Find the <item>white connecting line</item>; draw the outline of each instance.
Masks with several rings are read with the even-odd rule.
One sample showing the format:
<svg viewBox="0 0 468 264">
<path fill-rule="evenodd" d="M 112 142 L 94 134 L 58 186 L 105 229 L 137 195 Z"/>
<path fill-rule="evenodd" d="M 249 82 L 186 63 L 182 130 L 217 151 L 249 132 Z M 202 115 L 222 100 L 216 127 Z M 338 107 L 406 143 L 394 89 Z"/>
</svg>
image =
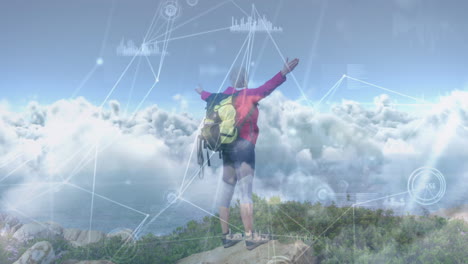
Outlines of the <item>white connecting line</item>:
<svg viewBox="0 0 468 264">
<path fill-rule="evenodd" d="M 71 96 L 71 98 L 74 98 L 80 91 L 94 74 L 99 67 L 99 65 L 95 63 L 95 64 L 90 71 L 86 74 L 84 78 L 73 92 Z"/>
<path fill-rule="evenodd" d="M 267 31 L 266 31 L 268 35 L 275 47 L 281 58 L 284 63 L 286 63 L 286 59 L 285 57 L 279 48 L 270 31 L 266 25 L 264 20 L 263 19 L 261 20 L 265 28 L 267 28 Z M 301 86 L 295 76 L 293 72 L 290 72 L 290 74 L 293 80 L 300 92 L 303 97 L 307 103 L 309 103 L 310 106 L 313 106 L 303 90 Z M 258 17 L 261 17 L 260 13 L 258 11 L 255 7 L 253 7 Z"/>
<path fill-rule="evenodd" d="M 216 93 L 219 93 L 224 86 L 224 85 L 228 78 L 229 74 L 232 70 L 241 53 L 244 48 L 244 47 L 248 41 L 249 38 L 248 37 L 244 40 L 243 44 L 237 54 L 226 75 L 218 89 Z M 186 170 L 184 175 L 183 178 L 181 186 L 179 190 L 179 194 L 184 185 L 186 176 L 187 174 L 189 165 L 192 157 L 193 151 L 192 152 L 188 161 L 187 164 Z M 203 120 L 199 125 L 199 129 L 201 129 L 202 126 L 203 128 Z M 194 146 L 195 148 L 197 138 L 195 138 Z"/>
<path fill-rule="evenodd" d="M 362 83 L 379 89 L 392 93 L 417 101 L 422 103 L 427 104 L 428 102 L 423 99 L 418 98 L 404 94 L 400 92 L 393 90 L 380 86 L 374 84 L 358 79 L 354 78 L 350 76 L 345 75 L 346 78 Z"/>
<path fill-rule="evenodd" d="M 164 58 L 162 58 L 159 67 L 158 73 L 157 77 L 154 72 L 154 70 L 151 65 L 151 63 L 148 59 L 148 62 L 152 70 L 153 74 L 155 74 L 156 81 L 148 91 L 137 107 L 137 108 L 134 112 L 134 113 L 133 117 L 139 109 L 147 98 L 155 86 L 158 80 L 159 80 L 159 76 L 161 71 L 162 65 Z M 103 196 L 95 194 L 94 190 L 90 192 L 93 196 L 95 195 L 99 197 L 109 201 L 117 204 L 126 208 L 134 211 L 138 211 L 140 213 L 145 215 L 145 219 L 142 222 L 138 227 L 138 229 L 143 226 L 144 221 L 145 222 L 149 215 L 122 204 Z M 111 90 L 111 94 L 113 92 L 118 83 L 122 78 L 135 58 L 137 56 L 134 56 L 129 64 L 120 77 L 118 81 Z M 68 182 L 68 180 L 64 182 L 64 183 L 73 187 L 78 188 L 81 190 L 89 192 L 83 188 L 79 187 Z M 166 40 L 163 50 L 167 50 L 167 42 Z M 108 99 L 110 95 L 110 93 L 106 98 L 101 106 L 102 107 L 104 103 Z M 90 224 L 91 226 L 92 219 L 92 215 L 91 213 Z M 134 231 L 135 235 L 139 230 L 135 229 Z M 172 32 L 172 29 L 168 28 L 168 32 Z M 93 184 L 95 181 L 95 174 L 93 178 Z M 97 160 L 97 149 L 96 151 L 96 155 L 95 160 Z M 167 33 L 165 34 L 169 37 Z M 170 25 L 168 22 L 168 26 Z M 91 211 L 93 210 L 91 207 Z M 94 189 L 94 184 L 93 187 Z"/>
<path fill-rule="evenodd" d="M 243 57 L 241 65 L 245 63 L 243 62 L 246 61 L 246 68 L 250 70 L 250 66 L 253 52 L 254 34 L 253 29 L 251 29 L 245 41 L 230 68 L 228 74 L 232 69 L 235 64 L 247 41 L 248 45 Z M 148 222 L 148 225 L 152 223 L 155 220 L 177 200 L 179 199 L 184 201 L 201 210 L 204 212 L 214 216 L 213 214 L 209 212 L 189 201 L 183 198 L 182 199 L 182 194 L 186 191 L 197 174 L 194 175 L 188 184 L 184 188 L 185 179 L 188 169 L 188 165 L 187 166 L 186 171 L 182 183 L 180 190 L 179 188 L 179 193 L 177 199 L 170 203 L 159 212 L 152 220 Z M 228 75 L 226 76 L 218 91 L 218 93 L 226 80 Z M 194 149 L 192 150 L 188 164 L 190 163 L 190 162 Z M 255 15 L 254 9 L 251 14 Z M 214 152 L 210 155 L 213 156 Z"/>
<path fill-rule="evenodd" d="M 99 107 L 100 111 L 124 76 L 132 64 L 136 57 L 136 54 L 130 61 L 114 85 L 108 93 L 104 100 Z M 94 195 L 109 201 L 117 204 L 131 210 L 136 211 L 143 214 L 143 215 L 148 216 L 148 214 L 140 212 L 139 211 L 103 196 L 99 195 L 94 192 L 96 172 L 96 163 L 95 168 L 93 179 L 93 191 L 91 192 L 92 196 L 92 200 L 91 213 L 93 210 Z M 14 169 L 4 176 L 0 181 L 0 182 L 4 180 L 31 161 L 35 158 L 28 160 L 24 162 L 19 166 Z M 78 154 L 88 146 L 92 144 L 88 144 L 81 148 L 67 159 L 66 163 L 62 163 L 62 167 L 63 166 L 74 158 Z M 56 185 L 62 186 L 66 184 L 85 191 L 90 192 L 83 188 L 79 187 L 68 182 L 69 178 L 61 183 Z M 50 187 L 50 188 L 44 192 L 37 195 L 34 198 L 41 196 L 49 192 L 56 187 Z M 97 146 L 99 143 L 98 141 L 95 147 L 96 147 L 96 153 L 95 160 L 97 160 L 97 156 L 98 152 L 97 150 Z M 90 78 L 91 74 L 92 73 L 88 74 L 83 83 Z M 108 31 L 110 24 L 110 18 L 108 24 L 106 31 Z M 144 101 L 149 94 L 148 92 L 145 97 L 142 101 Z M 137 111 L 142 103 L 141 101 L 137 108 Z M 41 149 L 43 149 L 48 146 L 43 145 Z M 91 214 L 90 227 L 92 220 L 92 212 Z M 76 90 L 74 94 L 78 91 Z M 94 148 L 92 146 L 91 150 Z M 150 90 L 152 90 L 153 86 Z"/>
<path fill-rule="evenodd" d="M 20 156 L 24 155 L 25 154 L 21 151 L 20 151 L 15 153 L 15 152 L 9 154 L 5 157 L 3 159 L 0 163 L 0 168 L 6 167 L 7 166 L 11 163 L 17 160 Z"/>
<path fill-rule="evenodd" d="M 174 21 L 170 20 L 167 24 L 166 32 L 165 36 L 165 40 L 163 44 L 162 53 L 160 60 L 158 72 L 157 76 L 156 76 L 153 68 L 151 63 L 146 55 L 145 57 L 150 67 L 152 72 L 155 76 L 155 79 L 151 87 L 140 102 L 136 109 L 132 118 L 135 117 L 136 113 L 140 108 L 146 100 L 156 85 L 160 80 L 161 71 L 165 57 L 167 53 L 168 43 L 167 39 L 170 37 L 170 33 L 172 29 Z M 97 148 L 99 144 L 99 138 L 96 144 L 95 160 L 93 180 L 93 185 L 91 205 L 90 224 L 90 230 L 91 230 L 93 214 L 92 215 L 94 204 L 95 187 L 96 173 L 96 169 L 98 156 L 98 152 Z M 159 12 L 161 5 L 156 11 L 156 13 L 146 34 L 144 38 L 143 42 L 146 42 L 146 38 L 147 38 L 155 22 L 159 17 Z M 127 67 L 124 72 L 125 73 L 133 62 L 137 54 L 135 54 Z M 143 225 L 149 215 L 145 214 L 145 218 L 138 227 L 138 229 Z M 108 100 L 109 94 L 104 101 L 104 102 Z M 119 83 L 123 75 L 123 73 L 118 81 Z M 140 230 L 135 230 L 133 232 L 134 234 Z M 115 89 L 115 85 L 111 91 L 111 92 Z"/>
<path fill-rule="evenodd" d="M 167 54 L 168 43 L 169 43 L 168 39 L 170 38 L 174 24 L 174 20 L 170 20 L 167 25 L 166 32 L 163 44 L 162 52 L 161 56 L 160 61 L 158 72 L 156 79 L 156 82 L 159 82 L 159 80 L 163 63 Z"/>
<path fill-rule="evenodd" d="M 142 58 L 140 57 L 136 68 L 135 71 L 134 75 L 128 96 L 126 106 L 124 111 L 125 115 L 127 115 L 130 104 L 132 98 L 135 85 L 140 68 L 141 64 L 141 60 Z"/>
<path fill-rule="evenodd" d="M 245 61 L 245 65 L 246 73 L 249 77 L 250 75 L 250 70 L 252 58 L 254 41 L 254 37 L 255 31 L 251 28 L 246 40 L 247 42 L 247 46 L 246 48 L 240 65 L 243 66 Z M 225 79 L 230 73 L 232 68 L 235 64 L 242 50 L 245 45 L 245 41 L 244 43 L 240 50 L 238 54 L 231 65 L 231 69 L 226 73 Z M 219 181 L 216 187 L 215 198 L 218 195 L 219 187 Z M 217 198 L 213 199 L 212 210 L 213 212 Z M 184 187 L 185 177 L 185 173 L 183 181 L 180 188 Z M 192 152 L 189 160 L 190 162 L 191 158 L 193 152 L 196 145 L 194 143 L 194 149 L 193 147 Z M 218 92 L 219 92 L 224 83 L 223 81 L 223 84 L 219 87 Z M 200 209 L 200 207 L 198 207 L 193 204 L 192 205 Z M 201 210 L 205 212 L 204 208 Z M 212 216 L 214 214 L 208 213 Z M 203 121 L 202 123 L 199 125 L 203 125 Z M 205 240 L 205 243 L 207 243 L 207 240 Z M 210 156 L 213 156 L 214 152 L 213 154 Z M 223 221 L 222 219 L 219 220 Z M 188 165 L 187 168 L 188 170 Z"/>
<path fill-rule="evenodd" d="M 153 34 L 159 34 L 167 25 L 168 21 L 166 20 L 162 23 L 161 24 L 157 30 L 152 33 Z M 144 43 L 149 44 L 157 43 L 158 41 L 153 40 L 155 41 L 148 40 L 150 41 L 145 40 Z M 163 34 L 162 34 L 163 36 L 165 35 Z M 152 37 L 151 39 L 153 39 Z"/>
<path fill-rule="evenodd" d="M 244 231 L 238 227 L 231 224 L 227 222 L 215 215 L 208 211 L 193 203 L 188 200 L 184 199 L 183 197 L 179 197 L 180 200 L 185 202 L 202 211 L 210 215 L 211 216 L 216 218 L 220 220 L 220 221 L 225 223 L 237 230 L 241 232 Z"/>
<path fill-rule="evenodd" d="M 217 92 L 219 93 L 225 82 L 227 78 L 235 64 L 245 45 L 247 42 L 247 47 L 245 50 L 243 58 L 241 64 L 242 66 L 244 63 L 244 61 L 248 61 L 246 63 L 247 75 L 249 72 L 253 48 L 253 41 L 254 39 L 252 30 L 250 31 L 248 35 L 241 48 L 235 58 L 231 66 Z M 188 170 L 191 159 L 196 146 L 196 141 L 195 141 L 189 158 L 182 182 L 182 183 L 179 189 L 179 196 L 181 197 L 182 192 L 182 188 L 184 187 L 185 180 Z M 191 183 L 192 182 L 194 178 L 191 179 L 191 180 L 184 190 L 185 191 Z M 203 122 L 201 122 L 197 132 L 200 130 L 203 125 Z M 217 185 L 216 194 L 217 196 L 218 192 L 219 185 Z M 213 152 L 210 157 L 211 158 L 214 154 Z M 205 164 L 202 165 L 205 166 Z"/>
<path fill-rule="evenodd" d="M 226 0 L 228 1 L 221 2 L 205 11 L 190 19 L 182 23 L 171 29 L 171 33 L 177 29 L 209 13 L 222 6 L 230 1 L 231 0 Z M 167 33 L 167 32 L 165 33 L 153 38 L 147 42 L 152 42 L 166 35 Z M 146 43 L 146 37 L 144 42 Z"/>
<path fill-rule="evenodd" d="M 155 27 L 157 23 L 160 18 L 160 13 L 162 6 L 162 4 L 160 4 L 156 10 L 151 21 L 150 26 L 149 26 L 143 39 L 143 43 L 147 43 L 146 42 L 150 34 L 152 34 L 154 31 L 154 27 Z M 161 26 L 159 30 L 158 31 L 160 30 L 162 26 Z"/>
<path fill-rule="evenodd" d="M 404 94 L 400 92 L 393 90 L 380 86 L 355 78 L 351 77 L 352 76 L 343 75 L 337 83 L 339 83 L 334 85 L 320 101 L 321 102 L 330 92 L 334 92 L 339 86 L 343 80 L 345 78 L 359 82 L 379 89 L 399 95 L 408 98 L 412 99 L 425 104 L 429 103 L 423 99 L 418 98 Z M 285 57 L 281 51 L 278 45 L 274 39 L 270 31 L 268 29 L 267 31 L 268 35 L 278 52 L 283 61 L 286 61 Z M 290 72 L 291 75 L 298 88 L 306 102 L 310 103 L 310 101 L 305 94 L 302 88 L 299 84 L 293 72 Z M 253 7 L 255 10 L 257 15 L 260 16 L 260 14 L 258 10 L 254 7 Z M 265 23 L 263 20 L 261 21 Z"/>
<path fill-rule="evenodd" d="M 156 75 L 149 59 L 147 59 L 149 65 L 153 73 L 156 77 L 156 81 L 148 91 L 134 112 L 135 114 L 151 92 L 155 86 L 158 81 L 159 83 L 159 78 L 161 71 L 166 51 L 167 51 L 168 44 L 168 40 L 170 37 L 170 33 L 175 29 L 183 25 L 182 24 L 175 28 L 172 28 L 173 24 L 173 21 L 169 21 L 167 25 L 167 29 L 165 34 L 163 35 L 166 37 L 164 43 L 162 55 L 158 71 L 158 74 Z M 166 210 L 172 203 L 170 203 L 167 207 L 163 209 L 160 213 L 155 216 L 149 224 Z M 219 5 L 212 9 L 211 9 L 196 17 L 197 18 L 204 14 L 208 13 L 209 12 L 222 5 Z M 143 226 L 144 221 L 146 221 L 146 217 L 145 220 L 141 223 L 140 227 L 144 227 Z M 145 41 L 146 43 L 146 38 L 150 31 L 150 29 L 145 37 L 144 43 Z M 136 234 L 141 230 L 135 230 L 134 233 Z M 150 27 L 151 30 L 151 28 L 155 20 L 154 18 L 153 21 Z M 135 57 L 135 55 L 132 60 L 132 63 Z M 193 177 L 192 179 L 189 184 L 193 181 Z M 192 22 L 195 18 L 191 20 Z M 184 23 L 185 24 L 189 22 L 187 21 L 188 22 Z M 181 192 L 183 193 L 185 190 Z M 126 72 L 127 68 L 125 71 Z"/>
<path fill-rule="evenodd" d="M 181 185 L 179 189 L 178 196 L 175 200 L 167 205 L 156 214 L 147 224 L 148 225 L 155 221 L 160 215 L 179 199 L 189 203 L 202 211 L 207 212 L 207 211 L 182 198 L 182 194 L 186 191 L 198 173 L 194 174 L 191 180 L 184 186 L 189 166 L 194 151 L 194 147 L 191 152 L 190 156 Z M 243 57 L 242 63 L 246 60 L 251 62 L 252 55 L 253 39 L 253 35 L 250 31 L 246 40 L 248 44 L 248 47 Z M 345 78 L 349 76 L 343 75 L 319 102 L 319 105 L 323 99 L 328 95 L 333 92 L 335 92 Z M 286 60 L 273 38 L 270 32 L 268 32 L 270 38 L 275 45 L 278 52 L 284 61 Z M 303 95 L 304 98 L 309 102 L 297 80 L 294 75 L 292 75 L 295 82 L 297 86 Z M 245 42 L 235 59 L 229 71 L 230 72 L 237 59 L 241 52 L 245 43 Z M 402 95 L 402 94 L 392 90 L 384 88 L 379 86 L 373 85 L 378 88 L 396 93 Z M 218 90 L 219 91 L 227 78 L 227 75 L 222 84 Z M 257 15 L 260 16 L 257 9 L 255 9 Z M 237 7 L 237 5 L 234 1 L 230 1 L 233 2 Z M 356 81 L 360 81 L 360 80 L 353 78 Z M 411 98 L 416 99 L 414 97 L 406 96 Z"/>
<path fill-rule="evenodd" d="M 94 159 L 95 159 L 93 174 L 92 191 L 91 200 L 90 215 L 89 226 L 89 230 L 88 234 L 89 234 L 88 238 L 88 242 L 92 241 L 91 240 L 92 221 L 93 218 L 94 206 L 95 189 L 96 179 L 97 164 L 98 156 L 98 148 L 99 144 L 97 141 L 95 148 L 95 155 Z"/>
<path fill-rule="evenodd" d="M 101 44 L 101 48 L 99 54 L 99 59 L 101 59 L 107 42 L 108 36 L 110 29 L 113 15 L 115 7 L 115 1 L 113 1 L 112 6 L 107 19 L 106 29 L 105 30 L 103 39 Z M 97 69 L 100 65 L 96 62 L 92 68 L 85 76 L 78 86 L 74 91 L 71 96 L 71 98 L 74 98 L 80 91 L 93 75 Z"/>
<path fill-rule="evenodd" d="M 100 110 L 103 107 L 130 67 L 137 56 L 135 54 L 132 58 L 104 100 L 99 107 Z M 212 8 L 193 18 L 179 25 L 175 28 L 172 28 L 168 31 L 170 32 L 210 12 L 228 2 L 228 1 L 221 3 Z M 96 64 L 75 91 L 73 92 L 72 97 L 78 93 L 79 89 L 84 85 L 94 72 L 97 69 Z M 4 180 L 10 176 L 28 163 L 34 160 L 34 157 L 24 162 L 19 166 L 8 173 L 7 175 L 0 179 L 0 182 Z M 157 11 L 149 28 L 145 37 L 146 38 L 150 32 L 156 19 L 160 16 L 158 16 L 159 12 Z M 113 11 L 113 7 L 110 13 L 106 29 L 106 36 L 109 29 L 111 22 L 111 18 Z M 156 84 L 154 84 L 145 95 L 145 99 L 147 98 Z M 158 75 L 156 79 L 157 80 L 159 79 L 159 75 L 162 67 L 163 58 L 160 63 L 160 67 L 158 71 Z M 104 39 L 101 48 L 104 47 L 106 39 Z M 83 148 L 76 153 L 71 156 L 77 155 Z M 137 108 L 141 107 L 141 102 L 137 107 Z M 46 146 L 45 145 L 41 147 L 43 150 Z M 167 31 L 164 35 L 168 36 Z M 167 41 L 165 46 L 167 50 Z M 154 75 L 154 70 L 151 66 L 153 73 Z M 4 166 L 7 164 L 1 164 Z"/>
<path fill-rule="evenodd" d="M 173 21 L 167 22 L 166 33 L 161 36 L 165 36 L 163 50 L 157 74 L 154 70 L 151 63 L 147 57 L 146 58 L 153 74 L 156 80 L 146 94 L 136 109 L 134 113 L 140 108 L 158 82 L 163 64 L 169 41 L 197 36 L 204 34 L 225 30 L 230 27 L 223 28 L 172 38 L 170 38 L 172 32 L 183 25 L 221 6 L 229 1 L 225 1 L 197 17 L 175 27 L 173 27 Z M 98 155 L 98 149 L 99 141 L 91 150 L 95 148 L 93 183 L 92 192 L 68 182 L 69 178 L 61 183 L 84 191 L 92 195 L 90 221 L 90 231 L 92 223 L 94 202 L 94 195 L 115 204 L 141 214 L 145 216 L 142 222 L 133 230 L 134 235 L 138 234 L 145 226 L 150 224 L 160 216 L 165 210 L 171 206 L 174 202 L 170 203 L 165 207 L 149 222 L 145 225 L 146 221 L 150 215 L 95 193 L 96 172 Z M 318 103 L 319 105 L 324 98 L 331 94 L 335 93 L 337 89 L 345 78 L 360 82 L 373 87 L 400 95 L 409 98 L 426 103 L 426 101 L 410 96 L 345 75 L 338 80 L 338 81 L 325 95 Z M 177 199 L 184 201 L 201 210 L 213 216 L 216 216 L 198 206 L 183 198 L 182 194 L 186 191 L 193 181 L 198 173 L 194 174 L 190 181 L 184 186 L 189 166 L 194 150 L 196 144 L 194 144 L 184 175 L 179 191 Z M 231 71 L 241 52 L 246 43 L 248 43 L 248 47 L 242 61 L 246 60 L 248 62 L 247 66 L 249 71 L 252 57 L 254 38 L 254 34 L 250 32 L 235 59 L 228 72 Z M 103 105 L 105 104 L 132 64 L 136 56 L 134 56 L 108 94 L 98 109 L 102 109 Z M 93 69 L 88 73 L 78 88 L 72 96 L 76 94 L 92 75 L 97 68 L 95 64 Z M 286 59 L 281 52 L 277 44 L 268 30 L 268 35 L 274 44 L 283 61 Z M 306 101 L 310 102 L 303 91 L 295 76 L 291 73 L 293 79 Z M 7 178 L 31 160 L 28 160 L 2 178 L 0 182 Z M 351 209 L 348 209 L 329 226 L 322 232 L 320 236 L 328 230 L 332 226 L 345 214 Z M 354 215 L 354 207 L 357 205 L 385 198 L 389 196 L 358 203 L 352 205 Z M 144 41 L 147 44 L 146 39 L 156 19 L 153 19 Z M 227 78 L 227 75 L 218 91 L 220 90 Z M 304 229 L 306 229 L 293 219 L 292 220 Z M 75 153 L 73 157 L 86 147 Z M 240 8 L 233 0 L 231 2 Z M 399 193 L 391 196 L 400 195 L 404 193 Z M 257 15 L 259 11 L 255 9 Z M 84 167 L 84 164 L 80 169 Z"/>
<path fill-rule="evenodd" d="M 184 186 L 190 163 L 194 151 L 192 150 L 191 154 L 187 163 L 186 169 L 182 180 L 182 183 L 179 189 L 178 193 L 178 197 L 171 202 L 160 210 L 145 226 L 147 226 L 154 222 L 155 220 L 182 196 L 183 194 L 188 188 L 199 173 L 202 169 L 200 167 L 197 172 L 193 175 L 189 182 Z M 249 39 L 249 36 L 247 36 L 229 69 L 223 81 L 219 87 L 216 93 L 219 93 L 224 85 L 230 73 L 234 67 L 235 64 L 243 50 Z M 199 130 L 203 125 L 203 121 L 202 121 L 199 126 Z M 197 138 L 195 138 L 194 146 L 193 149 L 195 147 Z M 209 158 L 211 158 L 215 153 L 214 151 L 210 156 Z M 207 160 L 202 166 L 202 167 L 206 166 L 207 162 Z"/>
<path fill-rule="evenodd" d="M 137 56 L 134 56 L 122 73 L 112 88 L 108 93 L 106 97 L 99 107 L 99 109 L 102 109 L 103 105 L 107 102 L 108 99 L 115 89 L 120 82 L 122 78 L 127 71 L 128 69 L 131 65 L 136 57 Z M 15 172 L 30 162 L 36 159 L 37 158 L 32 158 L 28 160 L 27 160 L 11 171 L 6 175 L 0 179 L 0 183 L 1 182 L 10 176 Z M 72 155 L 72 158 L 84 149 L 84 147 L 79 150 Z M 41 146 L 41 151 L 43 151 L 46 147 L 50 146 L 46 144 Z"/>
<path fill-rule="evenodd" d="M 229 27 L 225 27 L 209 30 L 196 33 L 194 33 L 186 35 L 169 38 L 164 41 L 171 41 L 183 39 L 202 35 L 216 32 L 228 30 L 230 29 L 230 25 Z M 148 44 L 153 44 L 161 42 L 157 40 L 152 40 L 154 41 L 146 42 Z"/>
<path fill-rule="evenodd" d="M 346 76 L 342 76 L 329 90 L 320 100 L 316 103 L 315 108 L 318 108 L 324 99 L 333 92 L 337 90 L 337 89 L 341 84 L 345 77 Z"/>
<path fill-rule="evenodd" d="M 65 179 L 61 182 L 54 182 L 55 186 L 45 190 L 45 191 L 23 201 L 19 205 L 28 203 L 28 202 L 36 199 L 46 194 L 52 190 L 59 188 L 62 186 L 67 185 L 86 192 L 93 194 L 94 193 L 83 188 L 76 185 L 70 183 L 69 180 L 79 172 L 83 168 L 90 162 L 93 160 L 93 156 L 88 158 L 92 153 L 93 148 L 96 146 L 92 146 L 89 150 L 87 154 L 83 158 L 77 165 L 68 178 Z M 95 194 L 99 197 L 110 202 L 126 208 L 128 209 L 144 215 L 149 215 L 144 213 L 104 196 Z M 113 144 L 118 137 L 114 137 L 108 144 L 101 148 L 101 152 L 103 151 Z M 75 155 L 88 146 L 92 144 L 90 143 L 74 154 Z M 72 155 L 66 162 L 66 163 L 73 159 Z"/>
<path fill-rule="evenodd" d="M 69 182 L 68 181 L 71 177 L 66 180 L 56 185 L 61 186 L 65 184 L 89 193 L 92 194 L 92 199 L 90 223 L 90 228 L 92 224 L 92 216 L 94 196 L 98 196 L 99 197 L 110 202 L 115 203 L 128 209 L 145 215 L 145 219 L 138 226 L 134 231 L 135 234 L 143 225 L 146 220 L 149 216 L 149 214 L 144 213 L 125 205 L 103 196 L 99 195 L 94 192 L 96 176 L 96 162 L 95 166 L 93 178 L 93 190 L 91 192 Z M 100 110 L 107 101 L 128 70 L 137 56 L 133 56 L 133 57 L 116 82 L 102 103 L 99 107 Z M 97 68 L 96 64 L 91 71 L 87 74 L 85 78 L 80 84 L 77 89 L 73 92 L 72 97 L 76 95 L 79 91 L 89 79 Z M 28 163 L 34 159 L 31 159 L 24 162 L 1 179 L 0 181 L 2 181 L 10 176 L 15 172 Z M 176 29 L 171 27 L 165 34 L 166 38 L 165 44 L 163 50 L 166 51 L 168 45 L 167 45 L 170 35 L 169 33 Z M 139 109 L 154 87 L 155 85 L 154 83 L 153 85 L 146 94 L 145 96 L 138 106 L 135 112 Z M 158 72 L 156 79 L 158 82 L 161 71 L 163 63 L 164 57 L 160 61 Z M 74 154 L 68 159 L 66 163 L 72 160 L 73 157 L 90 145 L 89 144 L 82 148 Z M 214 9 L 209 10 L 203 14 L 200 14 L 197 18 L 213 10 L 218 7 L 222 5 L 216 5 Z M 48 192 L 56 186 L 49 188 L 46 192 L 42 193 L 35 197 L 41 196 Z M 99 144 L 96 144 L 95 161 L 97 161 L 98 156 L 97 145 Z M 108 23 L 106 30 L 106 36 L 110 25 L 110 17 Z M 84 167 L 87 162 L 86 161 L 76 173 Z M 153 74 L 155 74 L 150 62 L 148 61 L 151 67 Z M 5 166 L 9 163 L 4 162 L 1 166 Z M 218 30 L 214 30 L 210 32 L 220 31 Z M 105 39 L 103 42 L 103 47 L 105 44 Z M 193 36 L 200 35 L 198 34 L 194 34 Z M 90 150 L 94 149 L 92 146 Z M 42 146 L 43 149 L 46 146 Z M 188 20 L 185 24 L 189 22 Z M 76 167 L 78 168 L 80 164 Z M 179 25 L 179 27 L 183 25 Z M 82 161 L 84 161 L 85 157 Z"/>
</svg>

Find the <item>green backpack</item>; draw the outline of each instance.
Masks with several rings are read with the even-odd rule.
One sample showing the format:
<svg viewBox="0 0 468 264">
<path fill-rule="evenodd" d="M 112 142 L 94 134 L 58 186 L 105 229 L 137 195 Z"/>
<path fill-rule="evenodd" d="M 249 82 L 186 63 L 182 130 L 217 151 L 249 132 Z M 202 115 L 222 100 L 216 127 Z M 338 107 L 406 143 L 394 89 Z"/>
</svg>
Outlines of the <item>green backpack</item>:
<svg viewBox="0 0 468 264">
<path fill-rule="evenodd" d="M 253 112 L 253 107 L 249 112 L 242 122 L 240 124 L 236 124 L 236 115 L 237 113 L 234 104 L 239 92 L 233 94 L 213 93 L 206 100 L 207 104 L 206 109 L 206 114 L 200 134 L 198 138 L 198 163 L 201 167 L 201 173 L 203 173 L 203 163 L 204 165 L 203 149 L 207 149 L 207 165 L 211 167 L 208 150 L 219 152 L 219 157 L 222 158 L 222 150 L 237 139 L 239 134 L 238 130 L 245 122 Z"/>
</svg>

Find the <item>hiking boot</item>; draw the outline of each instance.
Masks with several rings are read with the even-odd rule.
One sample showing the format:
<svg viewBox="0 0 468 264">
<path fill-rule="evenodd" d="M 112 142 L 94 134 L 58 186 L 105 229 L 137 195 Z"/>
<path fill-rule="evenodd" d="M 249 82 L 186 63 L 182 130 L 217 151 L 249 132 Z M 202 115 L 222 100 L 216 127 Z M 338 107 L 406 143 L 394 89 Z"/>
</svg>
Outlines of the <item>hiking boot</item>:
<svg viewBox="0 0 468 264">
<path fill-rule="evenodd" d="M 233 234 L 230 232 L 226 234 L 223 234 L 222 238 L 222 242 L 225 249 L 226 248 L 233 246 L 239 242 L 243 240 L 243 238 L 242 234 L 238 233 Z"/>
<path fill-rule="evenodd" d="M 249 250 L 252 250 L 257 247 L 270 241 L 270 236 L 267 234 L 258 234 L 257 232 L 253 232 L 250 236 L 246 236 L 245 239 L 246 248 Z"/>
</svg>

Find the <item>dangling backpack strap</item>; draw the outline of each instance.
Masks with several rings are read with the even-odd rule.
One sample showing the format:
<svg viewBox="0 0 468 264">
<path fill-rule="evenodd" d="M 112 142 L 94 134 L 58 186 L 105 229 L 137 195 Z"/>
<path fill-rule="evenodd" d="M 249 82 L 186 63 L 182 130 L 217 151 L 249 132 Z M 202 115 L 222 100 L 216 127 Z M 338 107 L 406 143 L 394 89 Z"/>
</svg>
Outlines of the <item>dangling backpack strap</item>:
<svg viewBox="0 0 468 264">
<path fill-rule="evenodd" d="M 207 162 L 208 166 L 211 166 L 209 152 L 208 154 L 208 150 L 206 151 L 207 157 Z"/>
<path fill-rule="evenodd" d="M 198 165 L 202 165 L 204 162 L 204 160 L 202 148 L 202 142 L 203 140 L 201 136 L 199 134 L 197 142 L 197 155 Z"/>
<path fill-rule="evenodd" d="M 200 136 L 198 136 L 197 149 L 197 153 L 198 163 L 200 166 L 199 177 L 201 180 L 204 176 L 204 161 L 202 145 L 203 143 L 203 138 Z"/>
<path fill-rule="evenodd" d="M 211 166 L 210 158 L 208 150 L 208 148 L 206 145 L 206 141 L 203 141 L 204 145 L 203 143 L 203 148 L 206 149 L 207 149 L 206 151 L 207 161 L 207 165 L 210 166 Z"/>
</svg>

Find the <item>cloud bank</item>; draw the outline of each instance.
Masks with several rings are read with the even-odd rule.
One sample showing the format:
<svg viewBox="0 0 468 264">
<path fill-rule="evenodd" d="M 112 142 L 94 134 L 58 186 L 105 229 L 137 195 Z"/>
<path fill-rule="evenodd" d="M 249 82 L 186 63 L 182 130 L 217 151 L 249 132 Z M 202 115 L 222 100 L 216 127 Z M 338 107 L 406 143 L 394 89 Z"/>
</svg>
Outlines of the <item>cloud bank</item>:
<svg viewBox="0 0 468 264">
<path fill-rule="evenodd" d="M 93 203 L 93 227 L 106 230 L 122 226 L 133 228 L 148 214 L 151 218 L 167 205 L 169 197 L 180 189 L 182 182 L 189 186 L 182 196 L 209 211 L 214 210 L 213 199 L 221 174 L 220 161 L 214 158 L 213 166 L 207 169 L 205 178 L 201 180 L 195 175 L 198 169 L 195 153 L 191 156 L 201 119 L 185 113 L 170 112 L 155 106 L 144 109 L 132 116 L 122 114 L 118 101 L 111 101 L 105 109 L 101 109 L 82 98 L 70 100 L 61 100 L 47 106 L 31 102 L 25 111 L 17 113 L 10 110 L 4 101 L 0 109 L 0 171 L 1 205 L 4 210 L 12 210 L 29 219 L 56 219 L 76 227 L 76 222 L 87 228 Z M 367 108 L 351 100 L 333 105 L 329 113 L 320 113 L 310 107 L 288 99 L 279 92 L 260 102 L 260 136 L 256 147 L 257 163 L 254 191 L 263 196 L 277 195 L 285 199 L 317 201 L 325 203 L 337 200 L 338 195 L 346 193 L 371 194 L 375 197 L 390 196 L 407 191 L 407 181 L 413 171 L 424 166 L 434 167 L 443 173 L 447 186 L 446 193 L 438 203 L 426 207 L 430 210 L 437 210 L 442 207 L 454 207 L 467 201 L 465 190 L 468 177 L 465 161 L 468 157 L 468 92 L 455 91 L 450 95 L 445 97 L 423 115 L 416 115 L 398 110 L 387 95 L 376 96 L 374 108 Z M 168 231 L 194 217 L 203 216 L 204 212 L 187 203 L 179 202 L 166 211 L 150 225 L 150 230 L 156 233 Z M 406 193 L 391 199 L 384 199 L 382 204 L 397 204 L 415 212 L 421 206 L 413 202 Z M 96 195 L 93 201 L 91 193 L 94 185 Z"/>
</svg>

